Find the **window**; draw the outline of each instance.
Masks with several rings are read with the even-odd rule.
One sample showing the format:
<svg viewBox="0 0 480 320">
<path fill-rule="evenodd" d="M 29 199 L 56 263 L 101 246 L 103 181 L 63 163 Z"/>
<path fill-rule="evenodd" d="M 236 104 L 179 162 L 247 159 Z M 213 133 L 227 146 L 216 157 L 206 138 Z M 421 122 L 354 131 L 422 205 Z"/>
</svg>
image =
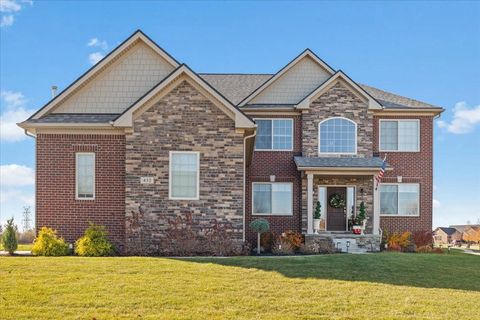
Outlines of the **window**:
<svg viewBox="0 0 480 320">
<path fill-rule="evenodd" d="M 388 151 L 419 152 L 419 120 L 380 120 L 380 151 Z"/>
<path fill-rule="evenodd" d="M 287 150 L 289 151 L 293 149 L 293 119 L 254 119 L 258 127 L 257 132 L 255 144 L 255 150 Z"/>
<path fill-rule="evenodd" d="M 292 215 L 292 183 L 253 183 L 253 215 Z"/>
<path fill-rule="evenodd" d="M 357 127 L 355 122 L 345 118 L 330 118 L 319 123 L 319 153 L 348 154 L 356 154 L 356 131 Z"/>
<path fill-rule="evenodd" d="M 95 197 L 95 153 L 76 153 L 76 199 L 81 200 L 93 200 Z"/>
<path fill-rule="evenodd" d="M 382 215 L 416 216 L 419 216 L 419 184 L 380 184 L 380 210 Z"/>
<path fill-rule="evenodd" d="M 199 152 L 184 152 L 170 151 L 170 165 L 169 188 L 169 198 L 172 199 L 199 200 Z"/>
</svg>

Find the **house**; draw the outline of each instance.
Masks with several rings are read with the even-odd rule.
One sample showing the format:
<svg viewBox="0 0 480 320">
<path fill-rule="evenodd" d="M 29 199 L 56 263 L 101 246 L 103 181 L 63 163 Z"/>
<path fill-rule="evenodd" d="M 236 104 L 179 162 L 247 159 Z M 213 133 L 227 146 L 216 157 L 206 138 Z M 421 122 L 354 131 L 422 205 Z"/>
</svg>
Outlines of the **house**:
<svg viewBox="0 0 480 320">
<path fill-rule="evenodd" d="M 451 227 L 439 227 L 434 230 L 433 234 L 434 244 L 439 245 L 446 244 L 450 244 L 462 241 L 462 232 L 460 232 L 456 229 Z"/>
<path fill-rule="evenodd" d="M 480 226 L 478 225 L 471 225 L 473 226 L 468 226 L 468 227 L 464 229 L 462 239 L 464 242 L 471 243 L 479 243 L 480 245 Z"/>
<path fill-rule="evenodd" d="M 237 242 L 254 241 L 255 235 L 248 227 L 252 220 L 261 217 L 267 219 L 276 234 L 291 230 L 304 233 L 308 242 L 325 237 L 342 246 L 349 241 L 378 250 L 382 228 L 392 232 L 432 230 L 433 121 L 444 109 L 358 83 L 340 70 L 335 70 L 310 50 L 305 50 L 274 74 L 222 74 L 198 73 L 175 59 L 141 31 L 137 31 L 19 126 L 36 139 L 36 225 L 54 227 L 69 243 L 80 237 L 89 221 L 106 226 L 112 240 L 124 253 L 133 254 L 141 247 L 152 253 L 161 252 L 171 219 L 188 214 L 192 215 L 194 232 L 201 233 L 213 223 L 229 224 L 229 236 Z M 354 237 L 348 230 L 348 220 L 357 214 L 361 201 L 366 205 L 367 221 L 364 234 Z M 313 212 L 318 200 L 322 206 L 323 230 L 314 230 Z M 377 189 L 375 179 L 386 156 L 385 174 Z"/>
</svg>

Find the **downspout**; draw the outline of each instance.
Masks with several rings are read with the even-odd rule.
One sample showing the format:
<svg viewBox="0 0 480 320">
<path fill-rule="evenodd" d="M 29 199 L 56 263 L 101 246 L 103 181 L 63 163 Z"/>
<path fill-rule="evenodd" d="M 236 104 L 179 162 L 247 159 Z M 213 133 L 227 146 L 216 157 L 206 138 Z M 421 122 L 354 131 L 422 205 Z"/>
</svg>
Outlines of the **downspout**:
<svg viewBox="0 0 480 320">
<path fill-rule="evenodd" d="M 244 137 L 243 145 L 244 147 L 244 151 L 243 162 L 244 166 L 243 171 L 243 238 L 242 236 L 243 242 L 245 242 L 246 234 L 246 229 L 245 225 L 246 221 L 246 198 L 245 194 L 246 190 L 246 142 L 247 140 L 256 136 L 256 129 L 255 132 L 252 134 L 248 136 Z"/>
</svg>

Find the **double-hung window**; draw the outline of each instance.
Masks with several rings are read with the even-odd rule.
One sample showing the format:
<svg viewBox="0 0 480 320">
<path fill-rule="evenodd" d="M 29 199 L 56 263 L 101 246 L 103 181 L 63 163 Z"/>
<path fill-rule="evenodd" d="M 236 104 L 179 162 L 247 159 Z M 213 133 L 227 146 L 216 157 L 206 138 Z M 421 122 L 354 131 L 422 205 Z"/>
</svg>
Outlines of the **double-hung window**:
<svg viewBox="0 0 480 320">
<path fill-rule="evenodd" d="M 382 215 L 403 216 L 419 216 L 419 184 L 411 184 L 403 183 L 401 184 L 380 184 L 380 212 Z"/>
<path fill-rule="evenodd" d="M 192 152 L 170 151 L 169 184 L 169 199 L 199 200 L 199 159 L 200 155 L 199 152 Z"/>
<path fill-rule="evenodd" d="M 253 215 L 292 215 L 292 202 L 293 196 L 292 183 L 253 183 Z"/>
<path fill-rule="evenodd" d="M 419 129 L 420 125 L 419 120 L 414 119 L 412 120 L 382 120 L 380 122 L 380 151 L 388 151 L 411 152 L 419 152 Z"/>
<path fill-rule="evenodd" d="M 76 200 L 93 200 L 95 197 L 95 153 L 90 153 L 80 152 L 76 154 Z"/>
<path fill-rule="evenodd" d="M 279 150 L 289 151 L 293 150 L 293 119 L 254 119 L 258 127 L 255 142 L 255 149 L 260 151 L 273 150 Z"/>
</svg>

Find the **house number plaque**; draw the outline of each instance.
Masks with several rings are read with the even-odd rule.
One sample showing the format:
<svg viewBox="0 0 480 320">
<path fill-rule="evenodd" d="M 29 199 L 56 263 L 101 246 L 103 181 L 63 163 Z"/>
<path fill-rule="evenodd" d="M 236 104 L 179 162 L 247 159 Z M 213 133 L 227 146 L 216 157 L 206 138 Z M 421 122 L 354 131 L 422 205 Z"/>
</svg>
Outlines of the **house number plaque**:
<svg viewBox="0 0 480 320">
<path fill-rule="evenodd" d="M 141 177 L 140 179 L 140 183 L 143 184 L 153 184 L 154 182 L 154 177 Z"/>
</svg>

